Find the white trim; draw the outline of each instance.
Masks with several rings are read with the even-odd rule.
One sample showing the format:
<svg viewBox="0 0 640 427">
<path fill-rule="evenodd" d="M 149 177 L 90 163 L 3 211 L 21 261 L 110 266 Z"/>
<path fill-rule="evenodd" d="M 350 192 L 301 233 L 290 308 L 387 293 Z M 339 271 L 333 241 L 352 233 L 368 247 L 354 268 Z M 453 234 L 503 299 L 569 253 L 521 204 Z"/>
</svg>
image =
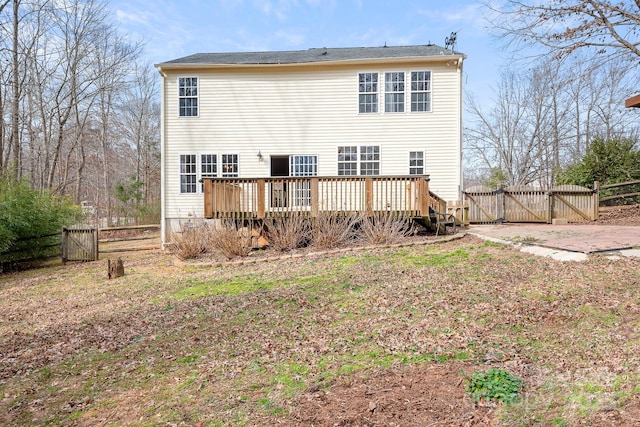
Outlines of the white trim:
<svg viewBox="0 0 640 427">
<path fill-rule="evenodd" d="M 165 163 L 167 162 L 166 153 L 166 130 L 167 120 L 165 119 L 166 109 L 166 102 L 165 98 L 167 78 L 166 75 L 162 74 L 160 89 L 161 103 L 161 112 L 160 135 L 161 142 L 160 146 L 161 154 L 161 159 L 160 163 L 161 171 L 160 181 L 161 201 L 161 222 L 160 227 L 161 239 L 163 246 L 166 242 L 166 187 L 165 183 L 166 175 L 166 168 Z"/>
</svg>

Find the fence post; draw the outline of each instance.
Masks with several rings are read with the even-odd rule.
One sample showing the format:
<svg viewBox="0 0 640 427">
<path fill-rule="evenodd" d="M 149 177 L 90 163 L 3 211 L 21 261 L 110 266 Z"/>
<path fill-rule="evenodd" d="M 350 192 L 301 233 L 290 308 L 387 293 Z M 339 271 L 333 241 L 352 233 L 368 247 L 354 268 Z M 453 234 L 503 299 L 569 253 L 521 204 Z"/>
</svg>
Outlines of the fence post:
<svg viewBox="0 0 640 427">
<path fill-rule="evenodd" d="M 593 197 L 594 211 L 593 216 L 594 220 L 598 220 L 599 218 L 599 212 L 600 194 L 599 196 L 600 189 L 600 185 L 598 181 L 594 181 L 594 193 Z"/>
<path fill-rule="evenodd" d="M 96 261 L 99 260 L 99 238 L 98 233 L 99 235 L 99 230 L 96 228 L 92 228 L 92 232 L 94 237 L 94 243 L 95 241 L 94 248 L 95 251 L 94 258 Z"/>
<path fill-rule="evenodd" d="M 66 265 L 67 257 L 67 229 L 68 228 L 64 227 L 62 228 L 61 245 L 62 246 L 61 251 L 62 263 Z"/>
</svg>

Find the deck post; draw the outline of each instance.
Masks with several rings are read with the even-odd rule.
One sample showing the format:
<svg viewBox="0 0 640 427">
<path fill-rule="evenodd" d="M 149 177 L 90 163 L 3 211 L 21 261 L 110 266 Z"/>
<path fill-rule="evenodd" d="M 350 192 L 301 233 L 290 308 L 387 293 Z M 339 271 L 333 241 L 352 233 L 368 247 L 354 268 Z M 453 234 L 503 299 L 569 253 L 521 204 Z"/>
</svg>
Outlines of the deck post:
<svg viewBox="0 0 640 427">
<path fill-rule="evenodd" d="M 265 215 L 265 179 L 258 179 L 256 183 L 257 187 L 256 191 L 257 195 L 257 219 L 264 219 Z"/>
<path fill-rule="evenodd" d="M 420 179 L 418 182 L 419 197 L 419 201 L 420 217 L 429 217 L 429 185 L 428 180 L 424 179 Z"/>
<path fill-rule="evenodd" d="M 212 179 L 203 178 L 204 190 L 204 218 L 213 218 L 213 212 L 212 189 Z"/>
<path fill-rule="evenodd" d="M 368 217 L 373 217 L 373 180 L 370 176 L 365 179 L 365 205 L 366 213 Z"/>
<path fill-rule="evenodd" d="M 311 217 L 317 217 L 319 212 L 319 178 L 313 176 L 310 181 L 310 186 L 311 208 Z"/>
</svg>

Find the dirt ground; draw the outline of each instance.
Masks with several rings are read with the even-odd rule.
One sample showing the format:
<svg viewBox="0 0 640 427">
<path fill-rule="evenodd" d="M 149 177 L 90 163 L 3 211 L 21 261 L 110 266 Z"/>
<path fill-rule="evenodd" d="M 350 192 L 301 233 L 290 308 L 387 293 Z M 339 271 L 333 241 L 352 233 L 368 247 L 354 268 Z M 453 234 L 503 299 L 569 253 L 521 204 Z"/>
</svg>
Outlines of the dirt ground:
<svg viewBox="0 0 640 427">
<path fill-rule="evenodd" d="M 379 372 L 366 378 L 361 378 L 349 384 L 336 385 L 327 391 L 310 390 L 299 398 L 292 419 L 292 425 L 303 426 L 492 426 L 500 425 L 495 412 L 499 405 L 491 404 L 474 404 L 465 390 L 465 382 L 461 380 L 460 371 L 470 372 L 481 367 L 452 363 L 446 364 L 416 365 Z M 613 409 L 600 412 L 591 417 L 587 426 L 637 426 L 640 422 L 640 396 L 636 395 L 625 406 L 623 411 Z M 597 222 L 573 226 L 587 229 L 591 226 L 640 226 L 640 205 L 608 209 Z M 517 375 L 526 375 L 526 372 L 512 372 Z"/>
<path fill-rule="evenodd" d="M 292 414 L 293 425 L 324 426 L 484 426 L 493 425 L 495 404 L 475 405 L 465 391 L 465 386 L 460 373 L 463 371 L 470 375 L 470 366 L 453 363 L 438 365 L 413 365 L 400 369 L 386 370 L 350 383 L 332 387 L 329 391 L 311 391 L 300 397 L 297 405 Z"/>
<path fill-rule="evenodd" d="M 299 396 L 288 420 L 277 419 L 278 425 L 305 426 L 494 426 L 500 425 L 497 414 L 500 404 L 488 403 L 474 404 L 465 389 L 466 385 L 462 372 L 469 373 L 479 369 L 489 369 L 490 363 L 481 366 L 460 362 L 411 365 L 381 370 L 364 377 L 358 377 L 347 383 L 338 383 L 326 390 L 310 389 Z M 637 426 L 640 419 L 640 396 L 636 395 L 629 400 L 622 409 L 611 408 L 594 414 L 586 425 L 595 426 Z M 640 225 L 640 204 L 627 207 L 609 209 L 595 223 L 578 225 L 588 233 L 590 227 L 607 226 L 635 227 Z M 512 367 L 511 372 L 526 379 L 526 367 Z M 518 232 L 522 238 L 526 238 L 526 228 L 520 228 Z"/>
</svg>

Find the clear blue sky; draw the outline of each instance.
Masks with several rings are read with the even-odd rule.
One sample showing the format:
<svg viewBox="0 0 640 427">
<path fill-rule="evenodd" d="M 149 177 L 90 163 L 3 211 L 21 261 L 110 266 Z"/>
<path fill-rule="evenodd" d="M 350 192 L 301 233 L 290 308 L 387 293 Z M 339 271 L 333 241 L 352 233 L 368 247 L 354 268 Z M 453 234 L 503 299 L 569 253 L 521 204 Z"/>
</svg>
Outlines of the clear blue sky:
<svg viewBox="0 0 640 427">
<path fill-rule="evenodd" d="M 469 56 L 464 64 L 465 91 L 471 92 L 481 101 L 490 102 L 491 93 L 487 88 L 498 83 L 500 66 L 506 61 L 498 43 L 490 37 L 486 28 L 485 9 L 475 0 L 422 1 L 412 0 L 379 1 L 359 0 L 110 0 L 109 5 L 122 32 L 132 40 L 146 40 L 146 60 L 154 64 L 200 52 L 231 52 L 277 50 L 299 50 L 322 47 L 347 47 L 425 44 L 429 42 L 444 46 L 445 38 L 453 31 L 457 32 L 457 50 Z"/>
</svg>

